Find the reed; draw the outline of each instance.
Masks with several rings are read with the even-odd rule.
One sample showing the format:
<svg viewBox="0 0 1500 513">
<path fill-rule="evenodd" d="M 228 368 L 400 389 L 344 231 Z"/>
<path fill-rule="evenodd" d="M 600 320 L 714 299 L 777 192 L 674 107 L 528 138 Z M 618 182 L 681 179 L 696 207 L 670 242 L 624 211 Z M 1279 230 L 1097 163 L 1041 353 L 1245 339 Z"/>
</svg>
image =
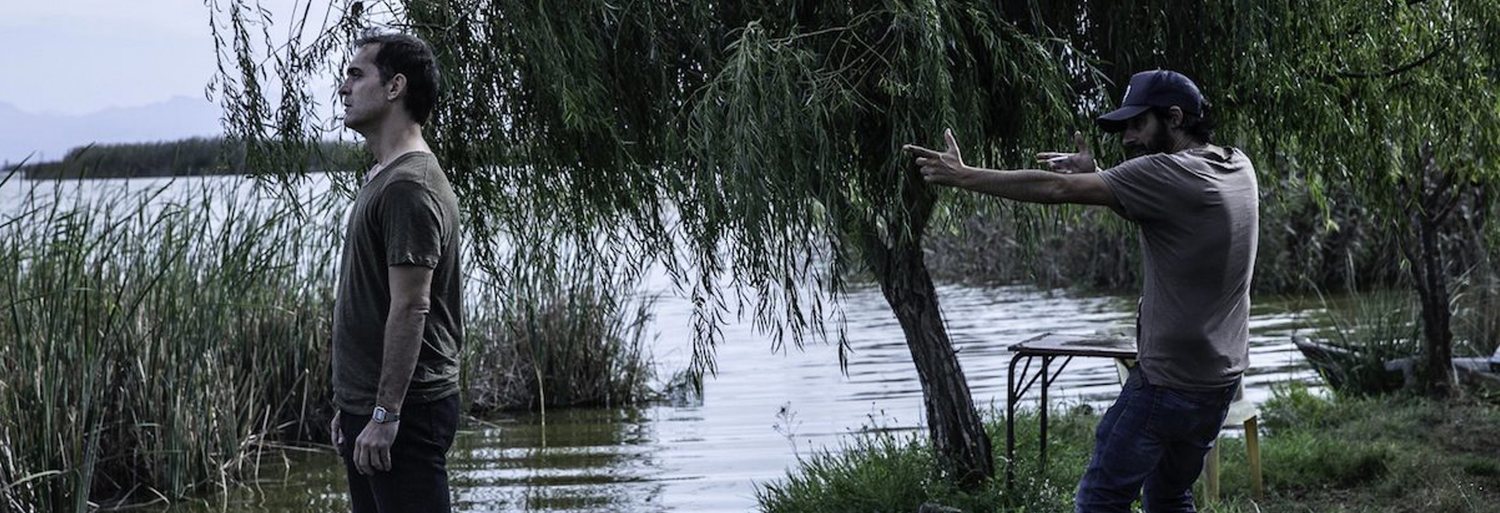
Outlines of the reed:
<svg viewBox="0 0 1500 513">
<path fill-rule="evenodd" d="M 325 443 L 331 410 L 330 355 L 331 317 L 348 193 L 337 188 L 291 201 L 258 199 L 250 183 L 237 186 L 162 182 L 150 190 L 104 192 L 98 181 L 81 188 L 67 182 L 0 183 L 6 201 L 0 219 L 0 511 L 79 511 L 163 502 L 223 490 L 251 472 L 262 451 L 290 444 Z M 466 311 L 469 329 L 463 363 L 467 389 L 479 411 L 546 404 L 620 406 L 648 398 L 652 366 L 643 333 L 651 302 L 632 299 L 634 283 L 604 269 L 579 265 L 566 269 L 535 269 L 498 283 L 471 279 Z"/>
<path fill-rule="evenodd" d="M 1492 230 L 1471 267 L 1456 280 L 1454 298 L 1452 303 L 1454 310 L 1455 355 L 1490 356 L 1500 353 L 1500 266 L 1500 230 Z"/>
<path fill-rule="evenodd" d="M 1387 362 L 1419 356 L 1421 349 L 1421 326 L 1415 294 L 1406 290 L 1379 290 L 1366 292 L 1353 292 L 1338 297 L 1320 296 L 1323 307 L 1317 311 L 1315 337 L 1349 352 L 1344 356 L 1331 360 L 1329 365 L 1318 370 L 1336 392 L 1358 396 L 1393 392 L 1402 388 L 1404 380 L 1400 372 L 1387 370 Z"/>
<path fill-rule="evenodd" d="M 474 301 L 475 310 L 497 313 L 488 317 L 471 316 L 464 369 L 472 412 L 481 413 L 502 410 L 536 410 L 551 407 L 593 406 L 612 407 L 643 402 L 654 395 L 650 385 L 654 372 L 645 329 L 651 317 L 652 300 L 635 294 L 636 282 L 613 268 L 576 263 L 558 272 L 535 272 L 520 268 L 509 274 L 503 282 L 479 281 Z"/>
<path fill-rule="evenodd" d="M 0 509 L 15 511 L 78 511 L 142 501 L 161 501 L 229 483 L 247 467 L 247 457 L 267 439 L 308 439 L 328 402 L 328 323 L 338 242 L 329 214 L 331 196 L 296 207 L 309 216 L 298 217 L 291 208 L 268 208 L 249 199 L 248 190 L 198 190 L 184 198 L 169 198 L 169 184 L 148 191 L 73 197 L 58 186 L 49 193 L 34 183 L 0 220 L 0 369 L 0 484 Z"/>
</svg>

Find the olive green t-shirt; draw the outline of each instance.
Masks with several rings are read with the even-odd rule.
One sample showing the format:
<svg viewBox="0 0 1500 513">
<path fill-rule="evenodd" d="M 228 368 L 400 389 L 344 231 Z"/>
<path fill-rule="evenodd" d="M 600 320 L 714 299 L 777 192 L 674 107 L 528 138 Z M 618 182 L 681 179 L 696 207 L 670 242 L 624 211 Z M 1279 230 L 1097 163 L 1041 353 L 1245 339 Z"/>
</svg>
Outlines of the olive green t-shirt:
<svg viewBox="0 0 1500 513">
<path fill-rule="evenodd" d="M 456 195 L 434 156 L 425 152 L 410 152 L 398 157 L 361 187 L 349 215 L 334 310 L 332 367 L 335 405 L 347 413 L 367 415 L 374 409 L 382 365 L 385 327 L 390 305 L 389 266 L 418 265 L 434 270 L 429 294 L 430 308 L 423 327 L 420 354 L 403 403 L 418 404 L 445 398 L 459 391 L 459 356 L 463 334 L 460 250 L 460 221 Z"/>
<path fill-rule="evenodd" d="M 1168 154 L 1156 154 L 1132 159 L 1099 174 L 1115 197 L 1120 215 L 1138 225 L 1144 263 L 1144 280 L 1139 322 L 1139 362 L 1149 382 L 1182 389 L 1208 389 L 1232 385 L 1249 366 L 1248 327 L 1251 282 L 1258 241 L 1258 188 L 1253 166 L 1244 153 L 1234 148 L 1210 146 Z"/>
</svg>

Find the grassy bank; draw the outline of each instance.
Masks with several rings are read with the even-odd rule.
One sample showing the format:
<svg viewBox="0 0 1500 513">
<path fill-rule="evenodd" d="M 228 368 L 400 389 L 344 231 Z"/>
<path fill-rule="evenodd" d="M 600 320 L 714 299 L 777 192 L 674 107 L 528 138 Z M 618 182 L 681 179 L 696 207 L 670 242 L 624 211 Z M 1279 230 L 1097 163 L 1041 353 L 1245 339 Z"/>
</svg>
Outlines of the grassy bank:
<svg viewBox="0 0 1500 513">
<path fill-rule="evenodd" d="M 335 274 L 342 238 L 341 212 L 350 200 L 335 192 L 302 199 L 298 205 L 255 201 L 248 192 L 180 183 L 133 193 L 56 193 L 31 181 L 31 189 L 0 214 L 0 411 L 0 511 L 78 511 L 176 499 L 226 488 L 252 471 L 256 453 L 285 444 L 324 443 L 330 414 L 329 343 Z M 564 286 L 533 294 L 500 294 L 509 288 L 480 288 L 465 310 L 471 328 L 465 363 L 471 396 L 502 395 L 525 408 L 541 390 L 509 387 L 491 376 L 506 369 L 494 355 L 533 354 L 538 350 L 516 351 L 514 337 L 493 337 L 486 327 L 506 324 L 537 325 L 570 337 L 589 362 L 544 357 L 545 365 L 528 367 L 526 373 L 548 382 L 594 383 L 612 405 L 633 402 L 651 364 L 640 348 L 639 332 L 632 340 L 625 291 L 605 290 L 622 282 L 596 279 L 592 292 Z M 573 298 L 567 309 L 550 308 L 561 297 Z M 612 336 L 600 344 L 586 339 L 601 333 Z"/>
<path fill-rule="evenodd" d="M 1267 498 L 1257 502 L 1250 497 L 1243 439 L 1221 438 L 1222 486 L 1220 503 L 1199 502 L 1202 511 L 1232 513 L 1267 511 L 1304 512 L 1500 512 L 1500 464 L 1494 457 L 1500 449 L 1500 404 L 1478 401 L 1443 403 L 1407 397 L 1323 399 L 1299 387 L 1286 387 L 1262 407 L 1264 431 L 1261 442 Z M 859 511 L 912 512 L 928 501 L 972 511 L 993 512 L 1071 511 L 1073 491 L 1092 446 L 1092 431 L 1099 417 L 1093 412 L 1074 411 L 1052 418 L 1050 466 L 1044 475 L 1036 468 L 1035 417 L 1018 419 L 1018 440 L 1027 441 L 1018 450 L 1018 484 L 1014 494 L 1006 493 L 1002 478 L 976 493 L 962 494 L 934 477 L 932 455 L 921 439 L 884 434 L 857 439 L 841 454 L 811 456 L 784 479 L 764 486 L 757 492 L 762 510 L 775 513 Z M 998 422 L 989 425 L 991 436 L 1003 451 L 1004 427 Z"/>
</svg>

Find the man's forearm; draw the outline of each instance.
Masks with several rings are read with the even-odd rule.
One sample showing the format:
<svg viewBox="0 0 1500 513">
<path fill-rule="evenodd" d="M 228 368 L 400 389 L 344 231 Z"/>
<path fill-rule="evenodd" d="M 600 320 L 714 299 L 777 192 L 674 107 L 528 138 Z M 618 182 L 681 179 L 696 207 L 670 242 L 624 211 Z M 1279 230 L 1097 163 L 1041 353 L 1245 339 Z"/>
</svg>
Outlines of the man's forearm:
<svg viewBox="0 0 1500 513">
<path fill-rule="evenodd" d="M 394 306 L 388 315 L 385 327 L 383 357 L 377 399 L 377 404 L 391 411 L 400 411 L 420 354 L 424 326 L 428 309 L 425 305 Z"/>
<path fill-rule="evenodd" d="M 1008 199 L 1036 203 L 1060 203 L 1070 201 L 1069 196 L 1070 185 L 1068 175 L 1038 170 L 1016 170 L 1006 171 L 978 168 L 970 166 L 965 169 L 956 185 L 968 190 L 1003 197 Z"/>
</svg>

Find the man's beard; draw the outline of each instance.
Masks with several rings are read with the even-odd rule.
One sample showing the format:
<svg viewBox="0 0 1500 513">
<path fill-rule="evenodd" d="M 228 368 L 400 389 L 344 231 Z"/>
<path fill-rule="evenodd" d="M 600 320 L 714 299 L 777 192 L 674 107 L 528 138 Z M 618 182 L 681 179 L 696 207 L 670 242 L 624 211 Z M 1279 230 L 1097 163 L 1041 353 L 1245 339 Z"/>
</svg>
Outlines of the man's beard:
<svg viewBox="0 0 1500 513">
<path fill-rule="evenodd" d="M 1129 158 L 1134 158 L 1147 155 L 1159 153 L 1169 153 L 1172 149 L 1172 141 L 1168 130 L 1164 124 L 1158 124 L 1158 130 L 1153 133 L 1146 142 L 1126 145 L 1126 151 Z"/>
</svg>

